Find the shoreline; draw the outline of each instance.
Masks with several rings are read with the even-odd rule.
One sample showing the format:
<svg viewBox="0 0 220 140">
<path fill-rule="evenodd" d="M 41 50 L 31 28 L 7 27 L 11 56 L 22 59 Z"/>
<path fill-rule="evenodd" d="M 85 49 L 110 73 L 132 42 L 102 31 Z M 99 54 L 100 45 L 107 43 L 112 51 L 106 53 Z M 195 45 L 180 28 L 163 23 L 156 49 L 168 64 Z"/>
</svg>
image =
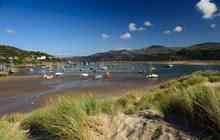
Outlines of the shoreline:
<svg viewBox="0 0 220 140">
<path fill-rule="evenodd" d="M 51 87 L 50 83 L 48 86 L 47 82 L 57 82 L 57 80 L 51 81 L 44 80 L 39 76 L 10 76 L 5 79 L 0 79 L 0 115 L 4 115 L 17 112 L 29 112 L 37 108 L 47 105 L 48 101 L 52 100 L 57 97 L 64 96 L 73 96 L 74 98 L 78 98 L 88 96 L 94 96 L 99 98 L 118 97 L 127 94 L 130 90 L 148 89 L 159 84 L 165 80 L 155 80 L 150 81 L 146 80 L 129 80 L 125 82 L 121 82 L 124 80 L 102 81 L 90 81 L 93 82 L 97 82 L 97 84 L 91 85 L 82 84 L 81 86 L 72 86 L 65 88 L 58 88 L 56 84 Z M 88 81 L 80 81 L 85 83 Z M 59 78 L 58 81 L 59 83 Z"/>
<path fill-rule="evenodd" d="M 114 63 L 138 63 L 136 64 L 141 63 L 146 63 L 163 64 L 178 64 L 195 65 L 220 65 L 220 60 L 190 60 L 170 61 L 166 60 L 164 61 L 101 61 L 93 62 L 93 61 L 90 63 L 103 63 L 107 64 Z M 44 65 L 50 65 L 59 64 L 57 63 L 61 64 L 65 64 L 65 62 L 48 62 L 40 64 L 39 65 L 39 66 Z M 15 66 L 19 68 L 24 67 L 33 67 L 33 65 L 31 64 L 23 64 L 19 65 L 17 65 Z M 73 64 L 79 64 L 82 62 L 77 61 L 73 61 Z"/>
</svg>

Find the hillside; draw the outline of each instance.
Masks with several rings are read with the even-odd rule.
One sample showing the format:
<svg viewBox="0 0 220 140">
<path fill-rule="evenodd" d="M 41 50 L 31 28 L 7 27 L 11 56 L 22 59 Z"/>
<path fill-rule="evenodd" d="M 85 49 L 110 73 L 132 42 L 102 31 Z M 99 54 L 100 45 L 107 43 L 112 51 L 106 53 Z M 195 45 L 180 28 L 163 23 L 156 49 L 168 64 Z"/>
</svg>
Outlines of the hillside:
<svg viewBox="0 0 220 140">
<path fill-rule="evenodd" d="M 182 50 L 177 51 L 177 56 L 180 57 L 182 58 L 180 59 L 197 60 L 220 60 L 220 43 L 205 43 L 201 44 L 198 44 L 191 46 L 190 47 L 181 49 Z"/>
<path fill-rule="evenodd" d="M 0 45 L 0 62 L 3 63 L 7 63 L 12 62 L 17 63 L 21 63 L 33 61 L 38 57 L 42 56 L 46 56 L 48 58 L 52 57 L 52 56 L 46 53 L 41 52 L 37 51 L 28 51 L 16 48 L 12 46 L 4 45 Z"/>
<path fill-rule="evenodd" d="M 181 48 L 173 47 L 168 47 L 159 45 L 155 45 L 148 47 L 140 49 L 135 49 L 131 50 L 131 49 L 127 50 L 125 49 L 121 50 L 117 50 L 100 53 L 96 53 L 96 54 L 81 58 L 84 59 L 91 61 L 158 61 L 179 60 L 220 60 L 220 43 L 213 43 L 209 42 L 211 43 L 203 43 Z"/>
</svg>

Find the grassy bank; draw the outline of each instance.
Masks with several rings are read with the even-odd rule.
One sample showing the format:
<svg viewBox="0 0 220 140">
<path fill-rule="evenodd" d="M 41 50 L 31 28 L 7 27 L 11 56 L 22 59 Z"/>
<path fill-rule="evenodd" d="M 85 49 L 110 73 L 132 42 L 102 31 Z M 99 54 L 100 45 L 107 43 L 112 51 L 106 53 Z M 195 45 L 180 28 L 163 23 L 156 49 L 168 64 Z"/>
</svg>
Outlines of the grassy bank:
<svg viewBox="0 0 220 140">
<path fill-rule="evenodd" d="M 3 117 L 0 123 L 2 127 L 0 130 L 0 138 L 7 140 L 13 135 L 13 139 L 18 140 L 23 140 L 27 139 L 27 136 L 40 140 L 86 140 L 91 139 L 91 129 L 98 131 L 96 128 L 97 125 L 102 125 L 96 119 L 97 116 L 104 115 L 113 117 L 117 114 L 121 113 L 129 115 L 137 114 L 138 112 L 151 109 L 152 110 L 156 110 L 160 112 L 164 115 L 164 120 L 172 123 L 180 127 L 185 130 L 196 131 L 197 137 L 208 137 L 211 139 L 220 139 L 220 72 L 198 72 L 191 75 L 183 77 L 176 80 L 172 80 L 149 91 L 141 90 L 130 91 L 128 95 L 115 99 L 104 100 L 91 97 L 86 97 L 79 99 L 75 99 L 71 97 L 61 97 L 46 107 L 37 110 L 28 114 L 22 115 L 19 114 Z"/>
</svg>

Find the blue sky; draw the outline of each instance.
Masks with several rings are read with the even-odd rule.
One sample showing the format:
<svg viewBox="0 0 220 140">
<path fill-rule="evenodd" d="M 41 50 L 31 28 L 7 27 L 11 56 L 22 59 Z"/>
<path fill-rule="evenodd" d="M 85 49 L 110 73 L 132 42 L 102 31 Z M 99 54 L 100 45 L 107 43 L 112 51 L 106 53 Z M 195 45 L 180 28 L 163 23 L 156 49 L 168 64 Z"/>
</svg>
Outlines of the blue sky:
<svg viewBox="0 0 220 140">
<path fill-rule="evenodd" d="M 133 0 L 0 0 L 0 43 L 13 45 L 19 48 L 31 50 L 38 50 L 47 52 L 55 55 L 66 56 L 86 55 L 113 49 L 129 48 L 142 48 L 154 44 L 158 44 L 176 47 L 182 46 L 186 46 L 197 43 L 206 42 L 220 42 L 220 0 Z"/>
</svg>

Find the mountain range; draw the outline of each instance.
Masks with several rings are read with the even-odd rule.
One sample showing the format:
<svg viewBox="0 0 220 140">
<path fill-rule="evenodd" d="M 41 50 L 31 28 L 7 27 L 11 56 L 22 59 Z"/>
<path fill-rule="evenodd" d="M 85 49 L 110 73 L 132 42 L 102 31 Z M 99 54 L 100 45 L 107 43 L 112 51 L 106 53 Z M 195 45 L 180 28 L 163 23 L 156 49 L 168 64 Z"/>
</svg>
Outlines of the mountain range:
<svg viewBox="0 0 220 140">
<path fill-rule="evenodd" d="M 185 47 L 168 47 L 160 45 L 154 45 L 152 46 L 139 49 L 129 49 L 113 50 L 106 52 L 98 53 L 91 55 L 83 57 L 81 57 L 81 59 L 91 61 L 156 61 L 177 60 L 220 60 L 220 43 L 211 42 L 207 42 L 207 43 L 196 44 L 191 46 Z"/>
</svg>

